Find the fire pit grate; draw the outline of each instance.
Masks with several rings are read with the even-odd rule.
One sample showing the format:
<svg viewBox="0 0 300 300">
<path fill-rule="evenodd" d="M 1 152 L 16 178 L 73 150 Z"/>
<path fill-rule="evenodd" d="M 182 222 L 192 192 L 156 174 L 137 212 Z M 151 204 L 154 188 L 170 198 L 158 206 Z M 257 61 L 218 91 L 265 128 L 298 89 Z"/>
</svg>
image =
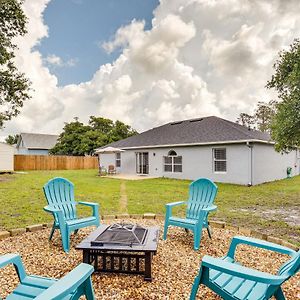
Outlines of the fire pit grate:
<svg viewBox="0 0 300 300">
<path fill-rule="evenodd" d="M 141 226 L 136 224 L 124 223 L 116 223 L 111 225 L 98 236 L 95 240 L 91 241 L 91 246 L 102 246 L 105 244 L 128 245 L 127 246 L 139 245 L 143 245 L 145 241 L 147 234 L 147 229 Z"/>
</svg>

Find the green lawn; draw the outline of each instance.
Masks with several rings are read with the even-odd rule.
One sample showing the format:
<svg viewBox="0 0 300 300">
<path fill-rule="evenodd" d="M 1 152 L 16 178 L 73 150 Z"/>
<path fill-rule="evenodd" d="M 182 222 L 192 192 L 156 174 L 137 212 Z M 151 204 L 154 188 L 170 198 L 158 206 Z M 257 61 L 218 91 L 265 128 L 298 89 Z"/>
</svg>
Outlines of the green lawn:
<svg viewBox="0 0 300 300">
<path fill-rule="evenodd" d="M 77 200 L 95 201 L 101 203 L 101 214 L 115 214 L 122 213 L 120 206 L 120 190 L 121 180 L 98 177 L 96 170 L 74 170 L 70 171 L 35 171 L 24 174 L 0 175 L 0 228 L 11 228 L 22 227 L 33 224 L 51 221 L 51 216 L 45 213 L 42 209 L 46 202 L 41 188 L 46 181 L 55 176 L 66 177 L 75 184 L 75 191 Z M 232 224 L 252 228 L 278 236 L 300 244 L 300 226 L 293 224 L 288 225 L 286 221 L 292 216 L 300 218 L 300 176 L 252 187 L 248 187 L 228 184 L 218 184 L 219 190 L 216 201 L 219 210 L 211 216 L 215 219 L 226 221 Z M 127 195 L 127 212 L 133 214 L 141 214 L 147 212 L 152 212 L 158 214 L 165 214 L 164 203 L 186 199 L 188 188 L 190 181 L 166 179 L 162 178 L 136 181 L 124 181 Z M 89 214 L 87 209 L 80 209 L 80 215 Z M 177 212 L 180 214 L 184 210 Z"/>
</svg>

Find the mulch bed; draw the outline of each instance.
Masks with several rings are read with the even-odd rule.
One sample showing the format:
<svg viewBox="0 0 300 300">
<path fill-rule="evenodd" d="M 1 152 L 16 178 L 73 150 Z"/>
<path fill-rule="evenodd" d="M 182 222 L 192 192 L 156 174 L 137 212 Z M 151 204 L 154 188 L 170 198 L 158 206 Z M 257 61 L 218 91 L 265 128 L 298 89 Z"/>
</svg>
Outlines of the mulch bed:
<svg viewBox="0 0 300 300">
<path fill-rule="evenodd" d="M 206 254 L 216 257 L 220 257 L 226 254 L 231 238 L 238 234 L 232 231 L 214 228 L 213 233 L 213 240 L 209 239 L 207 233 L 203 232 L 200 251 L 193 251 L 193 239 L 191 234 L 186 234 L 184 230 L 170 227 L 167 241 L 162 241 L 162 230 L 157 254 L 153 260 L 153 282 L 145 282 L 142 276 L 137 276 L 114 274 L 93 275 L 93 285 L 97 299 L 180 299 L 188 299 L 194 278 L 199 268 L 201 257 Z M 62 250 L 60 236 L 58 230 L 54 236 L 53 241 L 49 243 L 48 238 L 50 229 L 46 229 L 33 233 L 29 232 L 19 236 L 13 237 L 0 241 L 0 255 L 7 253 L 20 253 L 28 273 L 50 277 L 59 278 L 66 274 L 82 261 L 82 252 L 73 249 L 93 228 L 80 230 L 78 234 L 72 236 L 71 249 L 70 254 L 65 254 Z M 286 257 L 262 250 L 243 246 L 238 249 L 238 260 L 245 265 L 264 271 L 275 273 Z M 8 294 L 16 285 L 18 281 L 14 268 L 10 266 L 0 270 L 0 298 Z M 283 287 L 286 298 L 291 300 L 300 299 L 300 273 L 285 283 Z M 200 287 L 198 294 L 198 299 L 221 299 L 205 287 Z M 163 231 L 162 223 L 155 220 L 138 220 L 138 223 L 148 225 L 160 225 Z M 133 222 L 137 220 L 128 220 Z"/>
</svg>

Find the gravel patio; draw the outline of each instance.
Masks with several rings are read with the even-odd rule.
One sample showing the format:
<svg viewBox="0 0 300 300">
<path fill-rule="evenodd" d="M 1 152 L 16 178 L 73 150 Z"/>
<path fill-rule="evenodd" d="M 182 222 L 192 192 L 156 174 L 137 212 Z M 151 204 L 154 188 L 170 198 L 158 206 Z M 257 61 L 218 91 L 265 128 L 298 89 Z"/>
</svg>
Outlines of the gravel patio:
<svg viewBox="0 0 300 300">
<path fill-rule="evenodd" d="M 163 222 L 155 220 L 125 220 L 146 225 L 159 225 L 161 229 L 160 240 L 157 254 L 153 259 L 153 282 L 145 282 L 142 276 L 120 275 L 93 275 L 93 284 L 97 299 L 188 299 L 193 280 L 198 270 L 201 258 L 205 254 L 217 257 L 224 255 L 227 251 L 231 238 L 238 233 L 230 230 L 213 228 L 213 239 L 209 240 L 206 232 L 203 233 L 200 251 L 194 251 L 192 245 L 193 240 L 191 234 L 185 234 L 184 230 L 170 227 L 167 241 L 162 241 Z M 76 236 L 72 236 L 70 253 L 66 254 L 62 251 L 59 233 L 55 233 L 53 240 L 50 244 L 48 239 L 50 228 L 35 232 L 29 232 L 0 241 L 0 255 L 7 253 L 20 253 L 28 273 L 51 277 L 59 278 L 67 273 L 82 261 L 82 252 L 73 248 L 94 228 L 81 229 Z M 279 255 L 254 248 L 240 247 L 238 253 L 238 259 L 245 265 L 264 271 L 275 273 L 281 263 L 285 260 L 284 256 Z M 5 296 L 19 282 L 12 266 L 0 270 L 0 298 Z M 287 300 L 300 299 L 300 273 L 285 283 L 283 287 Z M 220 299 L 208 289 L 200 287 L 197 299 Z M 111 221 L 104 221 L 105 224 Z"/>
</svg>

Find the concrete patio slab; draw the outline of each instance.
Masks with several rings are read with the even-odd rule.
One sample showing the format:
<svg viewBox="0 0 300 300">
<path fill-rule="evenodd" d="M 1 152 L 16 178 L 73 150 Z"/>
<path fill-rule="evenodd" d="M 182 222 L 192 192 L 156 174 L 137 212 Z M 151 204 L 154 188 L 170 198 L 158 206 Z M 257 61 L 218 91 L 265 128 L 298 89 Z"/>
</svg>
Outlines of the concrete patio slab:
<svg viewBox="0 0 300 300">
<path fill-rule="evenodd" d="M 119 173 L 121 174 L 109 175 L 102 176 L 100 177 L 116 179 L 133 180 L 138 180 L 151 179 L 156 178 L 158 177 L 154 177 L 146 175 L 129 174 L 123 174 Z"/>
</svg>

